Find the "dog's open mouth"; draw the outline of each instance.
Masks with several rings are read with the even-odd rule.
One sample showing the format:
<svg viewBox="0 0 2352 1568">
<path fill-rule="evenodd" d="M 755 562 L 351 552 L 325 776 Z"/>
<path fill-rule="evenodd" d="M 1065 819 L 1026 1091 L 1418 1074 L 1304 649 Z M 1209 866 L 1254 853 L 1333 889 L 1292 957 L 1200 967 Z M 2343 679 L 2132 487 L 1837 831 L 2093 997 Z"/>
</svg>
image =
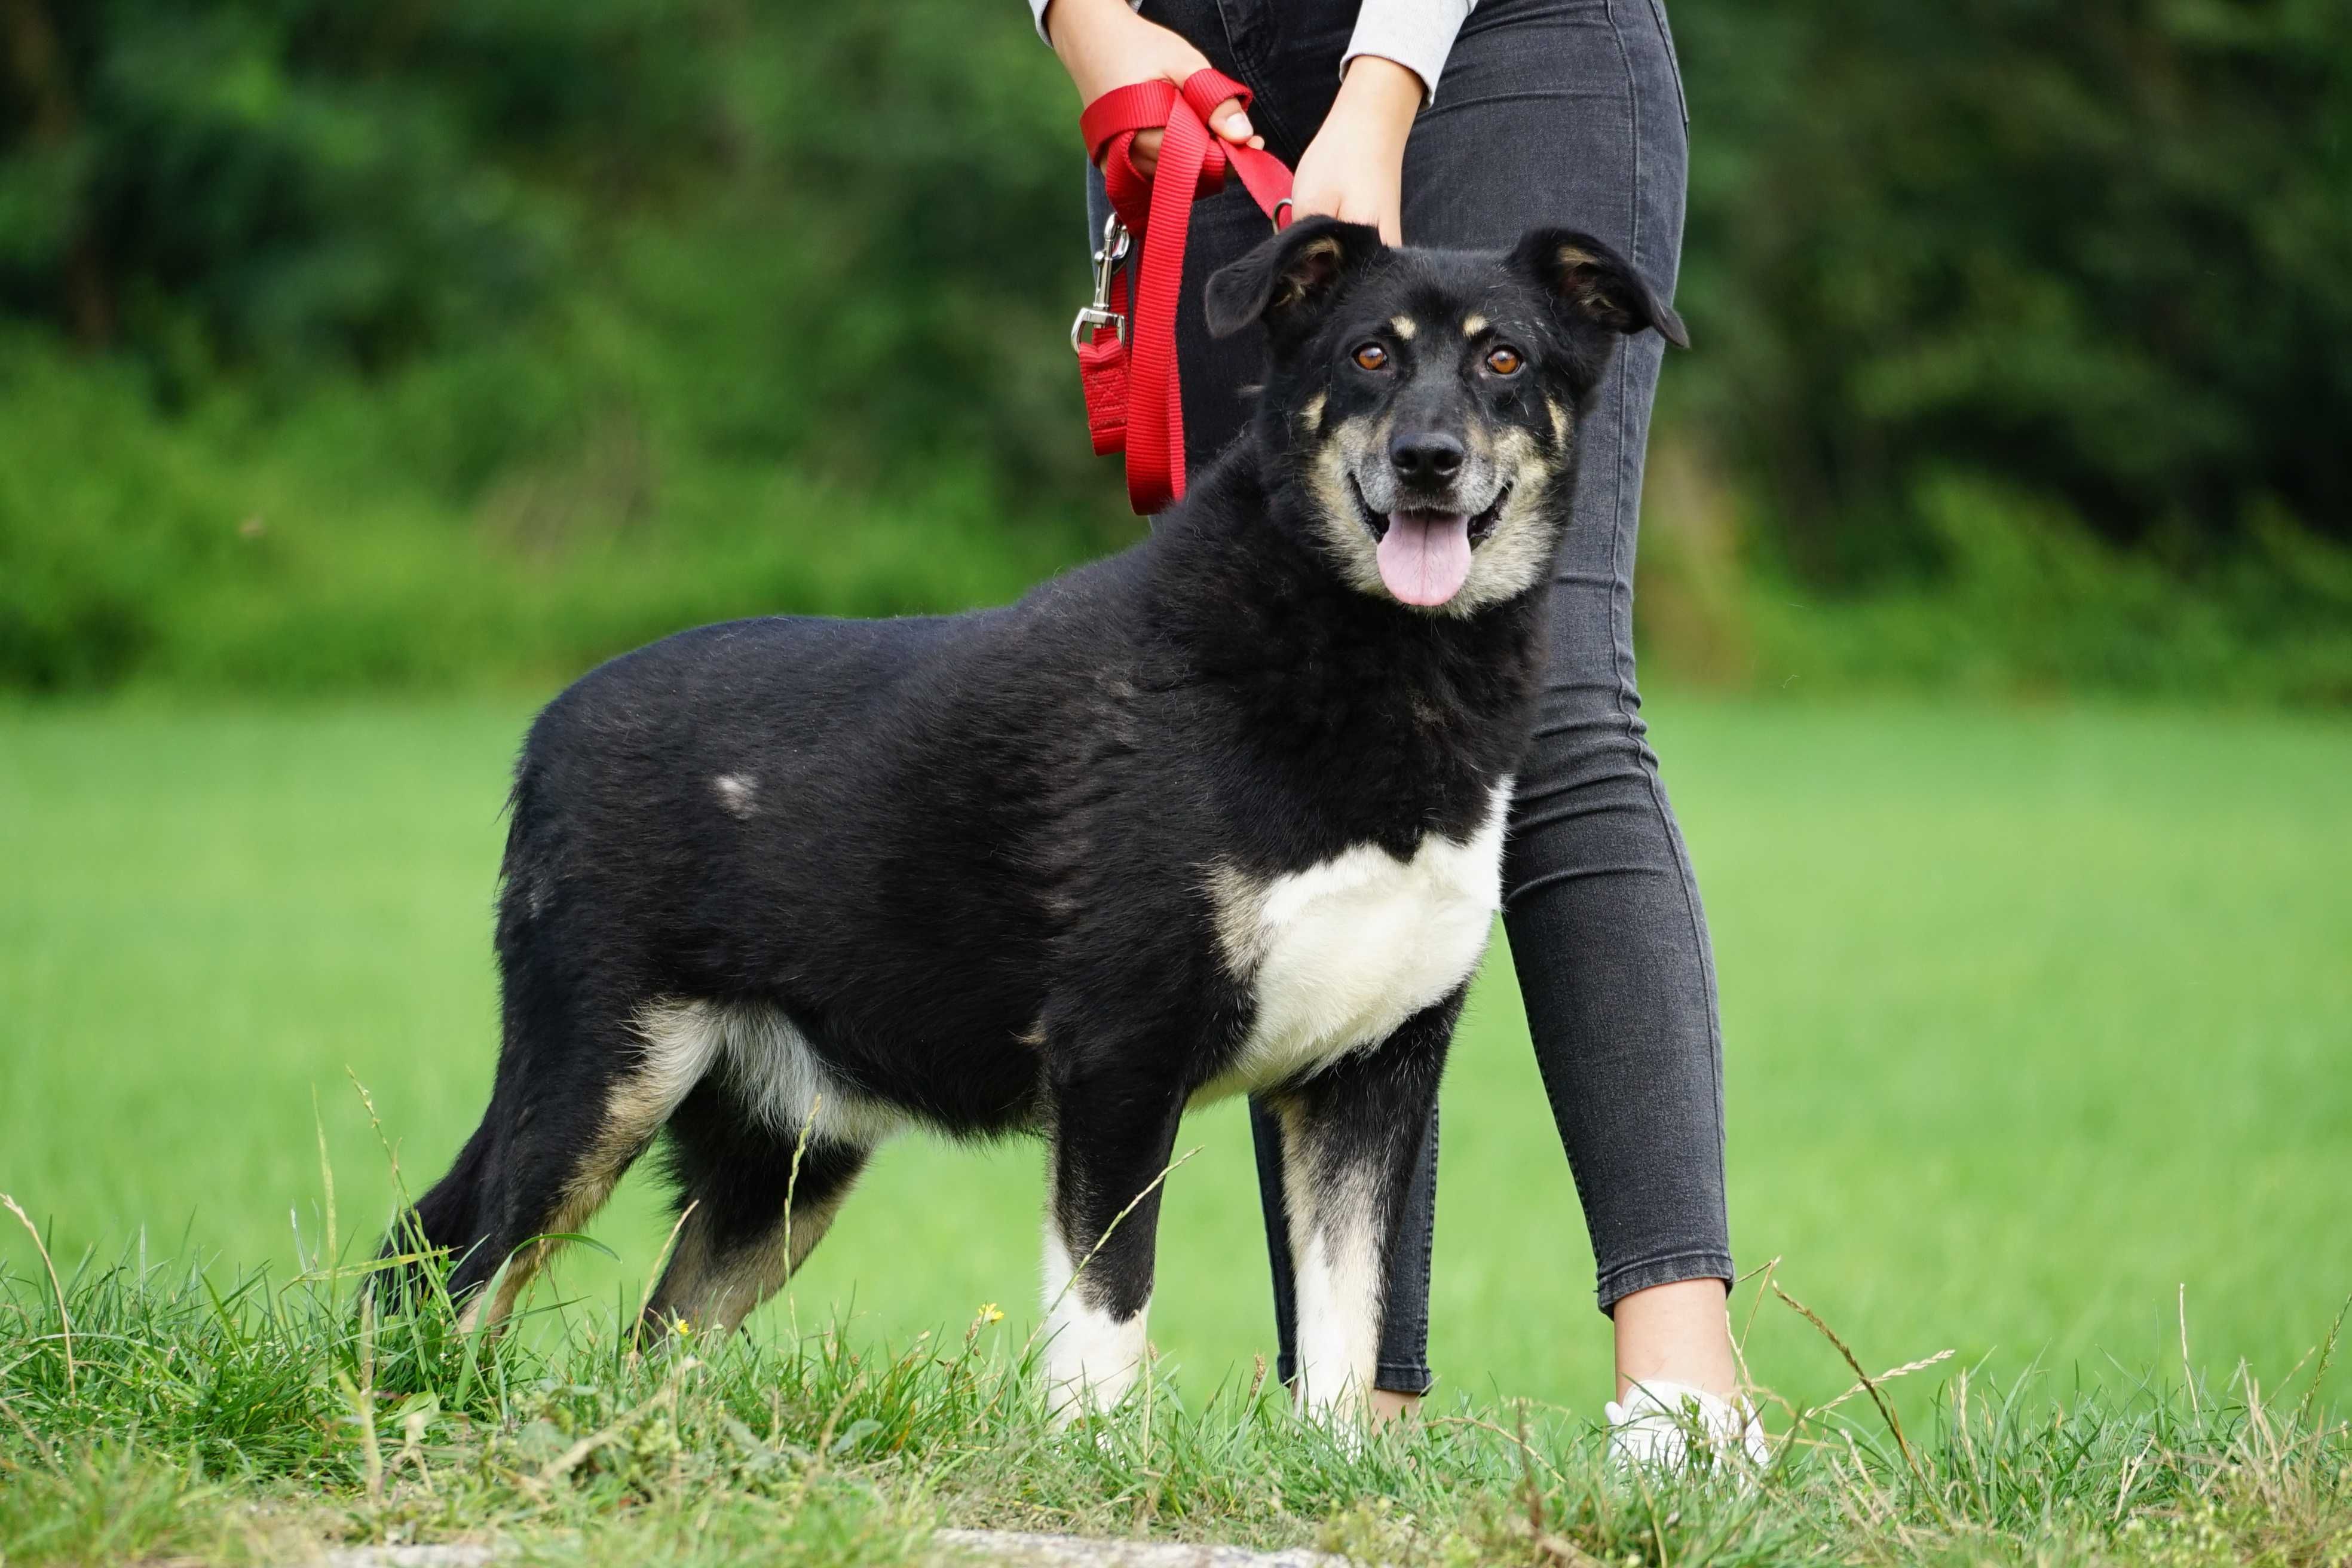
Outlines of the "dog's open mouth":
<svg viewBox="0 0 2352 1568">
<path fill-rule="evenodd" d="M 1402 509 L 1385 513 L 1373 510 L 1351 476 L 1350 488 L 1366 527 L 1376 541 L 1378 564 L 1384 584 L 1402 603 L 1426 607 L 1444 604 L 1461 590 L 1468 576 L 1475 547 L 1492 532 L 1511 489 L 1504 485 L 1490 503 L 1475 515 L 1419 509 Z"/>
</svg>

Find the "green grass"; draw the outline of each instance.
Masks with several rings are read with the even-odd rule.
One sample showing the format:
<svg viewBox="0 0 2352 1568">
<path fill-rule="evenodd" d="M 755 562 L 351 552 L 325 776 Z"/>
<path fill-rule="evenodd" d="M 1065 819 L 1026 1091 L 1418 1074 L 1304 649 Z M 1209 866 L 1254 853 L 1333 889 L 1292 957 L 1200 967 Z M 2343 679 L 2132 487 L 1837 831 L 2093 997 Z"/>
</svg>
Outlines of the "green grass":
<svg viewBox="0 0 2352 1568">
<path fill-rule="evenodd" d="M 539 1562 L 877 1563 L 933 1560 L 937 1523 L 1322 1545 L 1382 1563 L 2125 1562 L 2338 1563 L 2352 1548 L 2352 1441 L 2292 1392 L 2174 1387 L 2074 1394 L 2052 1409 L 2039 1389 L 1957 1377 L 1928 1422 L 1859 1420 L 1871 1404 L 1778 1412 L 1776 1452 L 1760 1476 L 1612 1474 L 1592 1426 L 1547 1408 L 1463 1409 L 1362 1441 L 1295 1420 L 1273 1393 L 1226 1384 L 1203 1400 L 1150 1376 L 1118 1412 L 1059 1433 L 1042 1416 L 1032 1352 L 983 1321 L 896 1355 L 859 1353 L 833 1333 L 779 1348 L 742 1340 L 643 1356 L 603 1313 L 489 1344 L 458 1331 L 446 1299 L 387 1321 L 354 1305 L 352 1272 L 231 1284 L 125 1268 L 82 1277 L 58 1293 L 20 1276 L 1 1294 L 0 1563 L 297 1562 L 328 1540 L 505 1539 Z"/>
<path fill-rule="evenodd" d="M 1724 991 L 1735 1242 L 1836 1327 L 1873 1369 L 1949 1348 L 2000 1387 L 2022 1378 L 2017 1444 L 2052 1419 L 2184 1424 L 2158 1449 L 2195 1450 L 2178 1395 L 2139 1390 L 2179 1381 L 2182 1286 L 2192 1364 L 2219 1390 L 2242 1358 L 2270 1389 L 2319 1341 L 2352 1283 L 2352 727 L 2333 720 L 2205 711 L 1719 703 L 1660 703 L 1655 731 L 1707 894 Z M 478 703 L 284 709 L 32 708 L 0 712 L 0 1181 L 47 1227 L 61 1268 L 204 1257 L 217 1288 L 265 1262 L 281 1281 L 324 1240 L 318 1128 L 325 1134 L 342 1251 L 362 1247 L 391 1203 L 385 1162 L 345 1073 L 369 1085 L 412 1184 L 436 1173 L 480 1109 L 493 1049 L 487 925 L 504 773 L 525 710 Z M 1547 1452 L 1572 1478 L 1609 1378 L 1606 1323 L 1591 1309 L 1591 1258 L 1501 963 L 1490 964 L 1449 1078 L 1433 1340 L 1443 1406 L 1468 1395 L 1492 1418 L 1517 1398 L 1562 1408 Z M 1193 1468 L 1160 1481 L 1160 1529 L 1301 1540 L 1369 1489 L 1476 1541 L 1517 1451 L 1498 1437 L 1414 1459 L 1307 1457 L 1231 1411 L 1272 1337 L 1244 1128 L 1231 1106 L 1193 1120 L 1182 1146 L 1205 1145 L 1171 1182 L 1153 1329 L 1171 1408 L 1226 1401 L 1171 1444 Z M 727 1372 L 738 1400 L 788 1357 L 788 1323 L 833 1324 L 869 1368 L 928 1331 L 950 1345 L 985 1301 L 1011 1314 L 982 1344 L 997 1370 L 1034 1321 L 1038 1177 L 1034 1146 L 975 1152 L 913 1138 L 889 1150 L 793 1294 L 753 1322 L 769 1373 Z M 313 1411 L 297 1460 L 253 1459 L 272 1423 L 223 1436 L 227 1415 L 181 1413 L 145 1427 L 176 1438 L 84 1447 L 37 1512 L 135 1513 L 141 1488 L 165 1488 L 159 1518 L 215 1519 L 174 1487 L 352 1503 L 351 1435 Z M 976 1425 L 909 1418 L 908 1449 L 939 1461 L 849 1486 L 831 1530 L 914 1530 L 936 1515 L 1003 1518 L 1013 1471 L 940 1455 L 1037 1451 L 1041 1493 L 1097 1526 L 1141 1508 L 1150 1485 L 995 1414 Z M 634 1182 L 596 1231 L 619 1260 L 575 1248 L 539 1301 L 572 1299 L 575 1337 L 641 1290 L 664 1230 L 656 1193 Z M 1834 1396 L 1851 1375 L 1813 1330 L 1769 1301 L 1748 1345 L 1758 1379 L 1800 1403 Z M 55 1350 L 20 1345 L 44 1300 L 29 1241 L 0 1236 L 21 1313 L 0 1315 L 1 1394 L 57 1372 Z M 543 1330 L 501 1353 L 552 1359 L 618 1410 L 642 1377 Z M 160 1286 L 77 1315 L 162 1314 L 144 1343 L 226 1335 L 200 1291 L 171 1307 Z M 323 1401 L 322 1339 L 285 1329 L 283 1380 Z M 1826 1531 L 1834 1477 L 1814 1468 L 1776 1528 Z M 812 1441 L 834 1376 L 802 1368 L 792 1442 Z M 129 1429 L 35 1401 L 26 1420 L 46 1435 Z M 725 1431 L 705 1421 L 683 1467 L 736 1466 Z M 1904 1418 L 1932 1433 L 1937 1384 L 1898 1384 Z M 499 1489 L 499 1464 L 453 1427 L 441 1440 Z M 555 1520 L 512 1487 L 484 1517 Z M 33 1507 L 0 1478 L 0 1532 Z M 1682 1556 L 1615 1533 L 1581 1546 Z M 0 1451 L 23 1461 L 28 1436 L 0 1417 Z M 2115 1487 L 2126 1457 L 2102 1447 L 2096 1486 Z M 499 1397 L 530 1403 L 535 1372 Z"/>
</svg>

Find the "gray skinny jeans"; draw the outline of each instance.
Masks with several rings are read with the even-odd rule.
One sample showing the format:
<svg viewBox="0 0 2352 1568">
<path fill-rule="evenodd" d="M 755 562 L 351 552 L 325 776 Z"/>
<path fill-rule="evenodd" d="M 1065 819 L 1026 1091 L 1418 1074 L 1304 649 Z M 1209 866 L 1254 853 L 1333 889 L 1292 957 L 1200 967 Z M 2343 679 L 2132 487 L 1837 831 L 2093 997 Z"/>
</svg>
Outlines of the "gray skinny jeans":
<svg viewBox="0 0 2352 1568">
<path fill-rule="evenodd" d="M 1711 951 L 1697 888 L 1640 715 L 1632 637 L 1633 572 L 1645 441 L 1664 343 L 1650 332 L 1623 342 L 1582 427 L 1574 512 L 1550 588 L 1550 667 L 1533 748 L 1517 788 L 1505 866 L 1505 921 L 1540 1070 L 1591 1237 L 1601 1310 L 1632 1291 L 1683 1279 L 1733 1277 L 1724 1196 L 1720 1039 Z M 1673 44 L 1660 0 L 1480 0 L 1406 151 L 1402 223 L 1411 244 L 1500 249 L 1538 224 L 1564 224 L 1597 234 L 1670 298 L 1678 265 L 1685 195 L 1686 118 Z M 1144 0 L 1143 14 L 1187 37 L 1220 68 L 1255 89 L 1252 120 L 1273 151 L 1294 165 L 1330 106 L 1356 10 L 1351 0 Z M 1213 341 L 1200 321 L 1202 283 L 1266 235 L 1266 221 L 1236 183 L 1195 208 L 1178 331 L 1189 464 L 1198 470 L 1241 428 L 1261 349 L 1249 336 Z M 1433 1116 L 1411 1205 L 1389 1247 L 1380 1386 L 1419 1394 L 1433 1381 L 1425 1352 L 1439 1129 Z M 1276 1122 L 1252 1107 L 1286 1382 L 1294 1371 L 1295 1315 Z M 1107 212 L 1098 176 L 1089 181 L 1093 234 Z"/>
</svg>

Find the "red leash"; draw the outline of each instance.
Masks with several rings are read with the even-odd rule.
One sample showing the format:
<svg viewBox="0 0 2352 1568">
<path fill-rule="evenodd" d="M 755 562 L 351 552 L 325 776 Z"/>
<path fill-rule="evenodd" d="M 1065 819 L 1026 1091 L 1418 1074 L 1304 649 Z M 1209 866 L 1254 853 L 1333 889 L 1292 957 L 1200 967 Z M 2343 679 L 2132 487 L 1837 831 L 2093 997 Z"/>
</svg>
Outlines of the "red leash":
<svg viewBox="0 0 2352 1568">
<path fill-rule="evenodd" d="M 1251 102 L 1251 89 L 1209 68 L 1176 86 L 1160 79 L 1114 89 L 1084 108 L 1080 124 L 1089 153 L 1101 164 L 1114 213 L 1095 258 L 1095 297 L 1073 322 L 1071 339 L 1079 361 L 1094 449 L 1099 456 L 1124 451 L 1130 504 L 1138 515 L 1150 515 L 1184 493 L 1183 428 L 1175 347 L 1175 325 L 1192 203 L 1222 190 L 1230 169 L 1278 228 L 1286 224 L 1292 172 L 1272 153 L 1227 142 L 1209 131 L 1205 116 L 1228 98 Z M 1156 127 L 1164 131 L 1153 179 L 1137 173 L 1129 156 L 1137 132 Z M 1128 279 L 1122 267 L 1135 235 L 1142 243 L 1130 309 Z"/>
</svg>

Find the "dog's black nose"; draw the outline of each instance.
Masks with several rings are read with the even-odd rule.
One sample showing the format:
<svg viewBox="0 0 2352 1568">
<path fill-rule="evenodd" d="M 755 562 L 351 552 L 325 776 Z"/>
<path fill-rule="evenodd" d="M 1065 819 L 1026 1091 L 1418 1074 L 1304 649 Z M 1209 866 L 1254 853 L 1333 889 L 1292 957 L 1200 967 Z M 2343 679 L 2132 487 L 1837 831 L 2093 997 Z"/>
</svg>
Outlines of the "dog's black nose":
<svg viewBox="0 0 2352 1568">
<path fill-rule="evenodd" d="M 1459 470 L 1465 458 L 1465 447 L 1455 437 L 1434 431 L 1397 434 L 1391 442 L 1391 459 L 1399 478 L 1409 483 L 1430 484 L 1450 480 Z"/>
</svg>

